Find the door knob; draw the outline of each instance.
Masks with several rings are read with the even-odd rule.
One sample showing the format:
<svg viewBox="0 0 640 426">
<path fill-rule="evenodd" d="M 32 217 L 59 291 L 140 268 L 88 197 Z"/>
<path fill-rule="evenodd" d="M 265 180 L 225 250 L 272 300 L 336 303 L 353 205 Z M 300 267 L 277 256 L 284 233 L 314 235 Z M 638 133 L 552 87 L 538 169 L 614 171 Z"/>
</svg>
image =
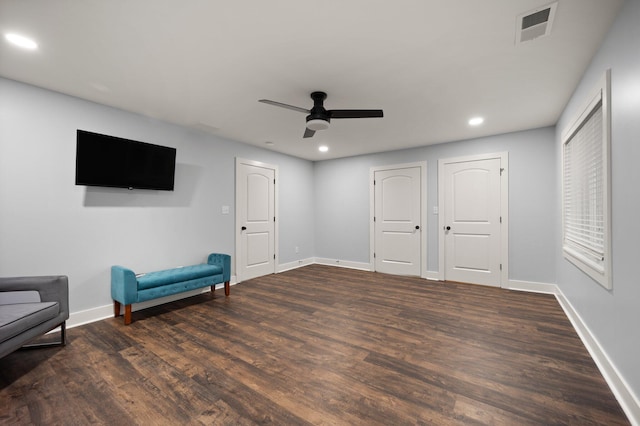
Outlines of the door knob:
<svg viewBox="0 0 640 426">
<path fill-rule="evenodd" d="M 445 229 L 447 231 L 451 230 L 451 227 L 450 226 L 446 226 Z"/>
<path fill-rule="evenodd" d="M 418 226 L 417 224 L 415 227 L 416 230 L 419 230 L 420 228 L 419 224 Z"/>
<path fill-rule="evenodd" d="M 241 231 L 245 231 L 247 229 L 246 226 L 242 226 L 241 229 Z"/>
</svg>

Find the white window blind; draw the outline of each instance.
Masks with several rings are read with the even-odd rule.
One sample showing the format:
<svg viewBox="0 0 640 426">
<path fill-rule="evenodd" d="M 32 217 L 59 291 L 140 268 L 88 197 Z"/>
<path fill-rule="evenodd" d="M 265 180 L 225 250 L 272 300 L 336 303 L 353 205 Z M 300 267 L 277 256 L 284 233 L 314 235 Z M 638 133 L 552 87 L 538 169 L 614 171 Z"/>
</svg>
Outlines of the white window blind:
<svg viewBox="0 0 640 426">
<path fill-rule="evenodd" d="M 602 80 L 595 94 L 564 134 L 562 147 L 563 161 L 562 189 L 563 193 L 562 205 L 563 209 L 563 251 L 566 258 L 606 288 L 611 288 L 610 211 L 610 178 L 609 171 L 610 125 L 609 99 L 610 75 L 609 70 Z"/>
<path fill-rule="evenodd" d="M 605 255 L 604 244 L 604 195 L 603 186 L 602 103 L 600 102 L 573 136 L 564 145 L 564 207 L 565 231 L 564 240 L 565 248 L 574 252 L 573 254 L 581 257 L 593 267 L 600 271 L 604 270 L 603 264 Z"/>
</svg>

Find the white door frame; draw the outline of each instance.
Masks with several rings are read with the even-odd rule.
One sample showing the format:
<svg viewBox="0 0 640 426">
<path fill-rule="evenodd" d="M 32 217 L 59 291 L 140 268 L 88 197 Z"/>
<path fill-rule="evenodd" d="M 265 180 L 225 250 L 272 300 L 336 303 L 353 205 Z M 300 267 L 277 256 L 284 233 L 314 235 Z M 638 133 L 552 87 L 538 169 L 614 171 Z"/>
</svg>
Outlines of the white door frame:
<svg viewBox="0 0 640 426">
<path fill-rule="evenodd" d="M 421 210 L 420 223 L 421 231 L 421 239 L 420 274 L 421 278 L 427 278 L 427 190 L 427 161 L 416 162 L 392 165 L 371 167 L 370 170 L 370 230 L 370 256 L 369 267 L 370 271 L 375 271 L 375 260 L 374 256 L 375 248 L 375 228 L 374 224 L 375 208 L 375 191 L 374 180 L 375 172 L 389 170 L 415 167 L 419 167 L 421 176 L 421 198 L 420 202 Z"/>
<path fill-rule="evenodd" d="M 274 215 L 276 219 L 274 226 L 274 252 L 275 256 L 274 265 L 274 274 L 277 270 L 277 261 L 279 258 L 278 252 L 279 244 L 279 230 L 278 199 L 279 189 L 278 166 L 253 160 L 236 157 L 235 168 L 235 254 L 235 266 L 236 282 L 240 283 L 243 279 L 239 263 L 241 260 L 241 250 L 242 234 L 240 228 L 240 223 L 241 219 L 238 206 L 238 201 L 240 198 L 238 181 L 239 182 L 240 165 L 243 164 L 265 168 L 274 170 L 275 181 L 274 190 Z"/>
<path fill-rule="evenodd" d="M 439 222 L 438 228 L 439 250 L 439 266 L 438 279 L 443 282 L 445 278 L 445 215 L 443 210 L 445 205 L 444 196 L 445 189 L 444 184 L 444 165 L 450 163 L 456 163 L 483 160 L 496 159 L 500 159 L 501 166 L 501 197 L 500 195 L 502 225 L 501 228 L 501 262 L 500 287 L 508 287 L 508 268 L 509 262 L 508 255 L 509 251 L 508 244 L 508 231 L 509 227 L 508 206 L 509 199 L 508 198 L 508 151 L 490 154 L 483 154 L 460 157 L 441 159 L 438 160 L 438 188 Z"/>
</svg>

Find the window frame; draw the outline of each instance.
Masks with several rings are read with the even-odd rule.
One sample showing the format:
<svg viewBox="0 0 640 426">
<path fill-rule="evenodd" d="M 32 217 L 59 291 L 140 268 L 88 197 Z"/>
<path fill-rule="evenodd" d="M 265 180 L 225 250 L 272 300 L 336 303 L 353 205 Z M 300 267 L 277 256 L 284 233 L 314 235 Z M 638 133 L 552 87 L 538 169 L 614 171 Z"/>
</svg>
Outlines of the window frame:
<svg viewBox="0 0 640 426">
<path fill-rule="evenodd" d="M 611 217 L 611 174 L 610 161 L 611 145 L 610 70 L 606 70 L 588 101 L 573 118 L 561 137 L 562 171 L 561 179 L 562 191 L 562 249 L 564 257 L 606 289 L 612 289 L 612 282 Z M 591 117 L 600 105 L 602 117 L 602 141 L 601 145 L 602 153 L 602 200 L 603 226 L 603 260 L 601 265 L 597 266 L 586 257 L 581 255 L 580 250 L 573 246 L 567 244 L 566 215 L 567 208 L 565 194 L 566 190 L 565 149 L 566 145 L 571 142 L 576 134 Z"/>
</svg>

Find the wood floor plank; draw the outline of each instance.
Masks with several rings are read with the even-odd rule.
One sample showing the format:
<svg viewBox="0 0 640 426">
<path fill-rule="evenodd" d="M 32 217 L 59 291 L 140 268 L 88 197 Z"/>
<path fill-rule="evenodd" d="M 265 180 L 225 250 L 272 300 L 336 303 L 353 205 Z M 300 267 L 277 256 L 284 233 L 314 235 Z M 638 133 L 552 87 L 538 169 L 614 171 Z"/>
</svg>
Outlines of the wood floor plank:
<svg viewBox="0 0 640 426">
<path fill-rule="evenodd" d="M 230 297 L 210 292 L 132 313 L 134 322 L 126 327 L 118 317 L 68 330 L 69 344 L 63 348 L 19 351 L 0 359 L 0 424 L 227 424 L 231 425 L 278 424 L 349 425 L 353 424 L 518 425 L 561 424 L 618 425 L 630 424 L 554 297 L 458 283 L 443 283 L 319 265 L 312 265 L 287 272 L 248 280 L 236 286 Z"/>
</svg>

